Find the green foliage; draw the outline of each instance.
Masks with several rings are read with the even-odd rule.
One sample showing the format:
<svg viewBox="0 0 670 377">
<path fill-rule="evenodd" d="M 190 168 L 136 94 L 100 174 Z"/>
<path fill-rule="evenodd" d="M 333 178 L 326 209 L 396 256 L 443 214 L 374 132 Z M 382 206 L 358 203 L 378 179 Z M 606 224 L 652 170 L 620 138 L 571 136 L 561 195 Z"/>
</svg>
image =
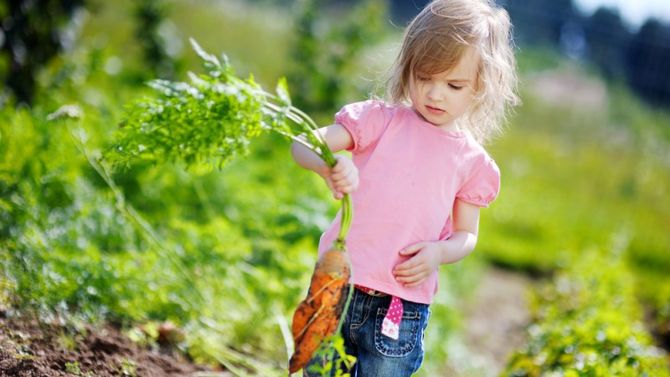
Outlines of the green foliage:
<svg viewBox="0 0 670 377">
<path fill-rule="evenodd" d="M 519 53 L 517 55 L 517 64 L 519 71 L 528 74 L 534 72 L 546 70 L 555 69 L 559 67 L 561 61 L 560 54 L 555 50 L 538 47 L 531 49 L 524 49 Z"/>
<path fill-rule="evenodd" d="M 145 65 L 150 70 L 151 75 L 166 78 L 171 78 L 175 73 L 175 63 L 168 54 L 166 50 L 165 42 L 160 34 L 159 28 L 164 24 L 168 11 L 167 5 L 164 0 L 142 0 L 135 3 L 134 13 L 137 23 L 135 35 L 142 48 Z"/>
<path fill-rule="evenodd" d="M 225 51 L 240 75 L 245 77 L 252 72 L 256 81 L 269 88 L 288 72 L 292 62 L 288 47 L 292 41 L 291 31 L 293 24 L 294 13 L 292 7 L 270 7 L 253 4 L 246 0 L 226 0 L 228 1 L 214 3 L 207 1 L 185 2 L 170 2 L 170 18 L 183 36 L 190 36 L 208 51 Z M 201 59 L 187 47 L 182 54 L 186 67 L 199 67 Z M 173 38 L 171 42 L 180 43 L 179 38 Z"/>
<path fill-rule="evenodd" d="M 44 315 L 57 312 L 65 316 L 83 316 L 89 320 L 106 319 L 128 324 L 150 320 L 171 320 L 189 330 L 184 344 L 193 356 L 204 362 L 235 363 L 263 375 L 283 368 L 272 363 L 285 357 L 277 326 L 278 318 L 286 316 L 294 306 L 307 282 L 313 259 L 315 231 L 323 227 L 323 220 L 311 214 L 309 208 L 333 212 L 329 205 L 300 195 L 314 190 L 315 177 L 296 178 L 277 174 L 274 161 L 286 157 L 286 146 L 281 139 L 260 138 L 250 151 L 252 158 L 225 173 L 202 170 L 188 173 L 176 167 L 162 168 L 139 165 L 135 170 L 115 175 L 123 185 L 115 187 L 95 158 L 107 132 L 104 128 L 118 114 L 106 112 L 83 102 L 76 120 L 54 115 L 72 113 L 64 109 L 54 113 L 50 122 L 41 108 L 1 111 L 0 184 L 2 191 L 2 236 L 0 240 L 0 274 L 16 306 L 41 308 Z M 240 344 L 251 346 L 266 357 L 251 363 L 248 354 L 234 357 L 230 348 Z M 112 105 L 117 98 L 103 96 L 104 103 Z M 110 83 L 90 80 L 103 88 Z M 289 173 L 299 168 L 289 165 Z M 267 317 L 270 312 L 278 313 L 276 317 Z"/>
<path fill-rule="evenodd" d="M 126 358 L 125 358 L 121 360 L 119 372 L 121 376 L 128 377 L 136 377 L 137 375 L 137 367 L 136 363 L 132 359 Z"/>
<path fill-rule="evenodd" d="M 460 364 L 467 364 L 468 360 L 463 360 L 462 355 L 456 353 L 461 351 L 454 349 L 454 344 L 463 345 L 463 323 L 466 319 L 463 315 L 463 309 L 468 303 L 474 294 L 481 279 L 484 260 L 479 253 L 475 252 L 458 263 L 441 267 L 439 279 L 439 289 L 430 308 L 431 314 L 424 340 L 424 361 L 416 376 L 425 377 L 438 376 L 444 374 L 445 360 L 460 358 Z M 473 371 L 464 375 L 479 375 L 478 371 Z M 473 355 L 474 359 L 478 355 Z"/>
<path fill-rule="evenodd" d="M 668 376 L 667 363 L 664 357 L 651 346 L 652 340 L 642 324 L 642 311 L 635 297 L 633 276 L 619 257 L 613 253 L 605 255 L 591 251 L 571 263 L 567 269 L 557 274 L 552 283 L 539 292 L 536 297 L 535 323 L 529 329 L 529 343 L 525 348 L 513 356 L 504 375 L 509 376 L 545 376 L 549 375 L 578 376 Z"/>
<path fill-rule="evenodd" d="M 664 298 L 657 286 L 669 284 L 667 273 L 670 263 L 670 236 L 666 224 L 670 223 L 670 173 L 668 114 L 651 110 L 617 86 L 608 91 L 607 105 L 603 109 L 540 100 L 529 87 L 522 91 L 524 104 L 513 117 L 505 134 L 488 148 L 501 168 L 503 179 L 500 196 L 482 218 L 481 227 L 482 235 L 477 248 L 495 263 L 534 274 L 544 274 L 568 263 L 574 256 L 594 247 L 623 251 L 635 274 L 644 279 L 654 275 L 655 281 L 641 285 L 640 293 L 647 303 L 652 303 L 653 312 L 661 313 Z M 573 70 L 559 69 L 567 81 L 577 80 Z"/>
<path fill-rule="evenodd" d="M 319 362 L 310 365 L 307 370 L 309 375 L 329 377 L 349 377 L 351 373 L 345 372 L 352 368 L 356 361 L 356 357 L 347 354 L 345 350 L 344 340 L 339 333 L 329 338 L 325 339 L 312 357 Z"/>
<path fill-rule="evenodd" d="M 638 285 L 641 298 L 643 303 L 650 308 L 649 313 L 649 324 L 655 334 L 667 345 L 670 340 L 670 281 L 666 279 L 667 270 L 662 272 L 653 272 L 646 269 L 639 268 L 636 275 L 636 281 Z"/>
<path fill-rule="evenodd" d="M 113 163 L 127 166 L 134 160 L 143 159 L 153 161 L 183 161 L 188 165 L 212 161 L 220 167 L 234 155 L 248 152 L 249 142 L 264 130 L 272 130 L 299 141 L 298 137 L 303 133 L 311 143 L 310 147 L 329 164 L 334 164 L 332 153 L 323 140 L 312 132 L 317 128 L 313 120 L 291 104 L 285 81 L 281 80 L 277 86 L 277 95 L 268 94 L 251 78 L 244 80 L 238 78 L 224 56 L 222 61 L 204 51 L 192 40 L 192 45 L 203 61 L 207 74 L 200 75 L 190 74 L 191 83 L 156 80 L 149 85 L 157 92 L 157 97 L 143 99 L 131 106 L 126 120 L 121 126 L 120 138 L 107 156 Z"/>
<path fill-rule="evenodd" d="M 294 67 L 288 78 L 294 93 L 297 106 L 308 111 L 331 115 L 344 100 L 347 90 L 351 91 L 351 83 L 359 80 L 351 78 L 355 73 L 356 57 L 365 49 L 380 40 L 384 30 L 384 15 L 388 14 L 385 2 L 377 0 L 367 0 L 359 3 L 352 9 L 348 9 L 336 17 L 330 12 L 324 12 L 324 0 L 302 0 L 300 4 L 300 11 L 295 24 L 295 41 L 292 48 Z M 368 95 L 369 87 L 356 93 L 359 97 Z"/>
<path fill-rule="evenodd" d="M 73 374 L 78 376 L 81 375 L 81 369 L 79 363 L 76 361 L 72 362 L 66 362 L 65 365 L 65 372 Z"/>
<path fill-rule="evenodd" d="M 315 225 L 309 226 L 310 220 L 295 209 L 306 210 L 296 202 L 308 200 L 299 195 L 315 185 L 314 180 L 282 182 L 279 189 L 267 187 L 268 177 L 259 177 L 271 167 L 276 156 L 268 160 L 262 159 L 264 139 L 252 154 L 255 158 L 229 174 L 230 182 L 213 173 L 198 178 L 179 170 L 144 169 L 138 183 L 163 197 L 192 198 L 178 203 L 162 201 L 164 211 L 144 212 L 152 221 L 148 225 L 121 193 L 108 187 L 77 147 L 76 139 L 68 134 L 69 123 L 39 121 L 25 111 L 4 113 L 13 115 L 5 123 L 21 127 L 3 127 L 2 134 L 14 142 L 3 144 L 3 186 L 7 193 L 3 216 L 12 220 L 3 224 L 1 269 L 17 305 L 41 308 L 46 316 L 54 310 L 64 315 L 84 316 L 90 320 L 111 319 L 130 324 L 138 321 L 171 319 L 188 330 L 185 344 L 192 356 L 203 362 L 218 361 L 242 366 L 263 376 L 282 368 L 267 361 L 284 359 L 276 320 L 290 312 L 307 283 L 313 259 Z M 264 361 L 250 362 L 248 355 L 238 356 L 228 349 L 240 344 L 250 346 L 265 355 Z M 202 193 L 219 192 L 225 202 L 187 194 L 196 192 L 195 185 L 203 185 Z M 212 207 L 208 211 L 196 210 L 185 218 L 187 207 L 206 199 Z M 234 223 L 222 216 L 227 211 L 240 222 Z M 273 311 L 278 317 L 267 317 Z M 249 176 L 251 170 L 260 174 Z"/>
<path fill-rule="evenodd" d="M 230 147 L 247 158 L 229 159 L 220 171 L 202 162 L 222 162 L 216 147 L 199 156 L 194 153 L 188 170 L 150 153 L 165 153 L 160 145 L 139 157 L 125 156 L 129 169 L 109 173 L 99 153 L 112 143 L 117 124 L 130 113 L 122 111 L 123 104 L 143 94 L 185 107 L 180 100 L 134 84 L 124 73 L 106 69 L 116 57 L 125 65 L 141 60 L 131 43 L 133 26 L 117 7 L 131 8 L 128 2 L 99 2 L 104 15 L 92 14 L 81 48 L 50 64 L 39 78 L 40 87 L 34 108 L 0 108 L 0 306 L 37 307 L 47 316 L 59 315 L 119 321 L 130 329 L 139 324 L 172 321 L 184 331 L 185 339 L 179 344 L 195 361 L 221 364 L 240 375 L 284 376 L 289 343 L 285 341 L 290 315 L 306 289 L 315 257 L 316 241 L 337 210 L 320 178 L 297 167 L 290 159 L 285 137 L 262 129 L 251 144 Z M 608 112 L 582 111 L 540 103 L 528 92 L 506 136 L 490 147 L 503 171 L 504 183 L 500 199 L 483 214 L 478 252 L 494 262 L 532 271 L 548 271 L 572 262 L 575 251 L 598 245 L 624 251 L 645 299 L 658 318 L 658 328 L 668 328 L 670 294 L 667 277 L 668 255 L 668 148 L 667 115 L 649 111 L 627 96 L 612 95 Z M 288 69 L 287 39 L 290 17 L 278 9 L 239 8 L 241 3 L 230 1 L 213 7 L 204 3 L 174 3 L 172 18 L 180 29 L 230 53 L 238 68 L 270 82 Z M 426 360 L 419 375 L 442 375 L 442 361 L 451 356 L 448 343 L 458 332 L 463 297 L 471 293 L 480 275 L 468 260 L 444 269 L 426 337 Z M 219 121 L 203 109 L 187 89 L 182 99 L 208 121 L 197 124 L 201 131 L 219 135 Z M 218 78 L 210 77 L 207 69 L 184 86 L 213 97 Z M 615 324 L 626 334 L 639 334 L 639 306 L 628 323 L 610 313 L 597 319 Z M 555 57 L 541 53 L 526 62 L 531 69 L 557 66 Z M 596 345 L 613 355 L 608 331 L 604 340 Z M 538 329 L 550 325 L 556 317 L 538 317 Z M 616 303 L 620 293 L 604 288 Z M 195 151 L 213 140 L 198 140 Z M 646 347 L 645 336 L 631 336 Z M 173 160 L 185 161 L 177 148 Z M 169 110 L 165 120 L 180 115 Z M 355 81 L 357 73 L 341 78 Z M 585 324 L 597 323 L 583 316 Z"/>
<path fill-rule="evenodd" d="M 22 0 L 18 1 L 4 2 L 0 7 L 0 58 L 0 81 L 4 84 L 0 96 L 4 90 L 4 85 L 15 96 L 18 102 L 32 103 L 36 88 L 36 82 L 35 78 L 40 70 L 66 46 L 72 42 L 67 40 L 66 29 L 71 27 L 70 23 L 77 10 L 83 6 L 84 0 L 44 0 L 39 2 Z"/>
</svg>

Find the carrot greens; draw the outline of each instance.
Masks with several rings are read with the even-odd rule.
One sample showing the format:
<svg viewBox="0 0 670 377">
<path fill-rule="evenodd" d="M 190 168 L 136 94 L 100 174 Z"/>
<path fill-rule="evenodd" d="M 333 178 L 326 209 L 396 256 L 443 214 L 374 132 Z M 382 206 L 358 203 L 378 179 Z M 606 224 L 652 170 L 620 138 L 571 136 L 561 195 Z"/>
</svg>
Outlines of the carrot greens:
<svg viewBox="0 0 670 377">
<path fill-rule="evenodd" d="M 182 162 L 190 165 L 206 162 L 222 167 L 234 156 L 248 153 L 250 141 L 267 131 L 276 132 L 309 148 L 333 168 L 336 162 L 335 157 L 320 134 L 316 131 L 318 127 L 310 117 L 292 104 L 285 79 L 280 79 L 273 94 L 266 91 L 251 76 L 245 80 L 237 76 L 225 55 L 220 59 L 204 51 L 195 40 L 190 39 L 193 49 L 202 60 L 205 70 L 204 74 L 189 73 L 189 82 L 177 82 L 165 80 L 153 80 L 149 84 L 155 95 L 137 100 L 127 108 L 127 115 L 120 125 L 119 133 L 115 143 L 104 156 L 116 166 L 127 167 L 139 160 L 158 162 Z M 342 221 L 339 235 L 335 243 L 340 249 L 344 249 L 344 241 L 351 222 L 352 209 L 350 196 L 346 194 L 342 200 Z"/>
</svg>

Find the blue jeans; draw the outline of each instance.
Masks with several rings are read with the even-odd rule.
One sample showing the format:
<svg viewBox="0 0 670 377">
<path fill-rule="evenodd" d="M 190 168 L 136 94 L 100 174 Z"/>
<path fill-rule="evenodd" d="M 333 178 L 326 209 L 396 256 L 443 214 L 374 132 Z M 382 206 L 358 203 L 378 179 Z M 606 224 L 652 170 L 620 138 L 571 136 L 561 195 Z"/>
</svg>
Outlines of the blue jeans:
<svg viewBox="0 0 670 377">
<path fill-rule="evenodd" d="M 399 340 L 395 340 L 381 334 L 381 326 L 392 296 L 371 296 L 359 290 L 355 289 L 342 330 L 346 353 L 357 357 L 357 361 L 351 370 L 344 370 L 354 377 L 409 377 L 418 370 L 423 360 L 424 352 L 424 333 L 430 314 L 429 305 L 402 300 L 404 310 L 400 328 Z M 326 362 L 315 358 L 305 368 L 304 376 L 309 377 L 317 376 L 319 374 L 309 372 L 310 365 Z M 330 375 L 335 377 L 335 371 Z"/>
</svg>

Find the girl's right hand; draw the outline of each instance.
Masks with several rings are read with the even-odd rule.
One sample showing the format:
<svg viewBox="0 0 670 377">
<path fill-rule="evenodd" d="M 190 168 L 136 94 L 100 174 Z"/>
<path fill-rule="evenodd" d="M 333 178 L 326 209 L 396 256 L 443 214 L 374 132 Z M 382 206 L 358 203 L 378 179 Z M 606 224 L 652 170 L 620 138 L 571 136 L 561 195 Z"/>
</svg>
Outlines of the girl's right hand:
<svg viewBox="0 0 670 377">
<path fill-rule="evenodd" d="M 322 176 L 326 182 L 329 188 L 332 192 L 335 199 L 341 199 L 345 193 L 350 193 L 354 191 L 358 188 L 359 180 L 358 170 L 351 159 L 342 155 L 336 155 L 337 164 L 332 168 L 328 168 Z"/>
</svg>

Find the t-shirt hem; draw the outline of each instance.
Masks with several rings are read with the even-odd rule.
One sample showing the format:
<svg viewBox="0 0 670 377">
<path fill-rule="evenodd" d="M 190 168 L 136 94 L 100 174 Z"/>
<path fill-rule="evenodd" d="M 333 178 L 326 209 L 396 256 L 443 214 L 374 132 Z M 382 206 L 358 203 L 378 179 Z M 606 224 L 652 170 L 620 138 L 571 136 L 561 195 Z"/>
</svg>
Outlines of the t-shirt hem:
<svg viewBox="0 0 670 377">
<path fill-rule="evenodd" d="M 359 137 L 360 137 L 357 133 L 357 131 L 354 126 L 344 119 L 336 119 L 336 123 L 342 126 L 350 135 L 352 139 L 352 145 L 348 148 L 345 149 L 346 151 L 351 152 L 355 151 L 358 149 L 359 143 Z"/>
<path fill-rule="evenodd" d="M 461 197 L 455 197 L 458 199 L 470 204 L 483 208 L 488 208 L 493 200 L 488 201 L 484 200 L 473 199 Z"/>
</svg>

